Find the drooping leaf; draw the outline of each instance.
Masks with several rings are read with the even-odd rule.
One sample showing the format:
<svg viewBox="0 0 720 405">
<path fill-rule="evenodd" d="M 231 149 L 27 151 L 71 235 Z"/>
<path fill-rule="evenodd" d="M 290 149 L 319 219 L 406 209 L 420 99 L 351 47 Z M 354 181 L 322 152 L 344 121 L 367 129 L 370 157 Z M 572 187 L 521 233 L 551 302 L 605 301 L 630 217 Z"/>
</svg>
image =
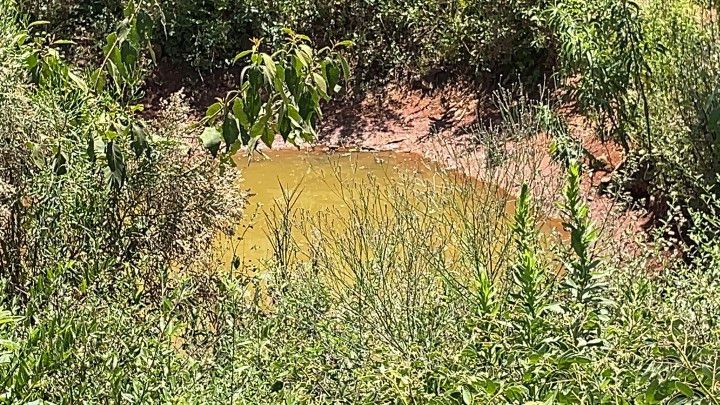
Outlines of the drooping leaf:
<svg viewBox="0 0 720 405">
<path fill-rule="evenodd" d="M 327 83 L 323 76 L 317 73 L 313 73 L 313 78 L 319 90 L 323 96 L 323 97 L 327 97 Z"/>
<path fill-rule="evenodd" d="M 349 80 L 350 74 L 350 69 L 349 65 L 347 61 L 344 57 L 340 56 L 338 56 L 338 58 L 342 68 L 344 79 L 345 81 Z"/>
<path fill-rule="evenodd" d="M 334 63 L 330 61 L 325 64 L 324 68 L 325 72 L 325 76 L 327 79 L 327 83 L 329 94 L 336 93 L 341 90 L 339 85 L 341 73 L 341 68 Z"/>
<path fill-rule="evenodd" d="M 263 62 L 267 68 L 267 70 L 274 81 L 274 79 L 277 71 L 276 69 L 276 65 L 274 61 L 271 56 L 265 53 L 260 53 L 261 57 L 263 61 Z"/>
<path fill-rule="evenodd" d="M 246 113 L 244 109 L 245 108 L 243 102 L 241 98 L 237 97 L 233 102 L 233 106 L 232 108 L 233 114 L 238 121 L 241 127 L 248 128 L 250 124 Z"/>
<path fill-rule="evenodd" d="M 144 129 L 138 122 L 133 122 L 130 126 L 131 143 L 129 144 L 135 153 L 136 158 L 140 156 L 144 152 L 148 151 L 148 143 L 146 134 Z"/>
<path fill-rule="evenodd" d="M 222 135 L 224 140 L 227 147 L 229 147 L 235 143 L 238 138 L 239 134 L 238 122 L 233 114 L 229 113 L 225 118 L 223 122 L 222 129 Z"/>
<path fill-rule="evenodd" d="M 111 179 L 111 184 L 118 189 L 123 186 L 126 176 L 126 166 L 123 154 L 122 152 L 113 139 L 107 143 L 105 148 L 107 164 L 110 171 Z"/>
</svg>

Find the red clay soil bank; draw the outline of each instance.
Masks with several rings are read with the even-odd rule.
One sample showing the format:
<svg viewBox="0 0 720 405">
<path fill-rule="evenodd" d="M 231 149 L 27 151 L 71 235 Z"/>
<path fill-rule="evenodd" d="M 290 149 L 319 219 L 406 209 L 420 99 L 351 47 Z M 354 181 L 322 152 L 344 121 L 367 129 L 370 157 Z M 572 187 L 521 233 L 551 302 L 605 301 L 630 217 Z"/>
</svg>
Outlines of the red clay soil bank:
<svg viewBox="0 0 720 405">
<path fill-rule="evenodd" d="M 481 160 L 485 150 L 471 142 L 469 128 L 486 114 L 492 114 L 489 100 L 479 99 L 469 93 L 458 91 L 449 94 L 444 90 L 442 95 L 425 93 L 400 87 L 390 86 L 381 94 L 369 94 L 356 101 L 340 103 L 326 108 L 326 119 L 320 132 L 319 146 L 326 149 L 343 148 L 354 148 L 368 150 L 390 150 L 400 152 L 416 153 L 452 168 L 461 167 L 468 171 L 480 170 L 471 163 Z M 623 160 L 622 148 L 611 142 L 599 142 L 592 126 L 584 117 L 568 106 L 560 111 L 568 123 L 571 132 L 591 154 L 604 164 L 605 168 L 587 173 L 583 180 L 583 190 L 591 208 L 593 218 L 599 226 L 616 238 L 627 238 L 626 232 L 640 234 L 648 217 L 644 211 L 625 209 L 612 199 L 599 194 L 600 185 Z M 547 136 L 539 135 L 534 141 L 539 161 L 536 168 L 537 173 L 526 173 L 540 180 L 538 187 L 552 194 L 553 199 L 558 198 L 563 179 L 563 172 L 547 153 L 550 141 Z"/>
</svg>

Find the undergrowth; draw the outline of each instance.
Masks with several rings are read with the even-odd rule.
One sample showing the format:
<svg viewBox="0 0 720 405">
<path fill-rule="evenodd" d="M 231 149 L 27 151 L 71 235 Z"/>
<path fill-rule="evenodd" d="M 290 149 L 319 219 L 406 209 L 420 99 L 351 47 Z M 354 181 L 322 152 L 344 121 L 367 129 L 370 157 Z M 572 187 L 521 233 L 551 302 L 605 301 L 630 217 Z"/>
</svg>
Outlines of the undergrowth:
<svg viewBox="0 0 720 405">
<path fill-rule="evenodd" d="M 573 1 L 362 2 L 260 2 L 110 1 L 97 6 L 78 2 L 0 2 L 0 308 L 0 403 L 130 402 L 135 403 L 717 403 L 719 346 L 718 155 L 718 4 L 687 0 L 635 2 L 629 0 Z M 313 141 L 323 102 L 338 94 L 350 70 L 338 46 L 314 49 L 312 39 L 282 27 L 289 24 L 312 35 L 320 46 L 355 38 L 354 66 L 361 78 L 450 74 L 497 78 L 505 72 L 538 79 L 552 66 L 563 91 L 596 125 L 602 140 L 613 139 L 624 147 L 626 159 L 616 172 L 617 182 L 655 210 L 658 237 L 634 240 L 595 223 L 581 184 L 597 164 L 551 103 L 498 91 L 499 124 L 476 127 L 479 160 L 455 172 L 438 172 L 430 179 L 411 174 L 383 189 L 373 181 L 339 190 L 346 208 L 314 215 L 294 211 L 297 190 L 287 190 L 267 216 L 273 255 L 262 268 L 245 269 L 238 257 L 221 267 L 208 256 L 216 234 L 230 231 L 242 213 L 245 197 L 237 185 L 241 172 L 225 164 L 244 146 L 271 145 L 278 134 L 286 140 Z M 234 54 L 246 73 L 229 93 L 207 109 L 202 135 L 180 93 L 170 98 L 155 116 L 141 115 L 144 82 L 158 58 L 183 59 L 200 68 L 223 65 Z M 555 188 L 534 140 L 548 134 L 563 186 Z M 53 20 L 30 22 L 26 12 Z"/>
</svg>

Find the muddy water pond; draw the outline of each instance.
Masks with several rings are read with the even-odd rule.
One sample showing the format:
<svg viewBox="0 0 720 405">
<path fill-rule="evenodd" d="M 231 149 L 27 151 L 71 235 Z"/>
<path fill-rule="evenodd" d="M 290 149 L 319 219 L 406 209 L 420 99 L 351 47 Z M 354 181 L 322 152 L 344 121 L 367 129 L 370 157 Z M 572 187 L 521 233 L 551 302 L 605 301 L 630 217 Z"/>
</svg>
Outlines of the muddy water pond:
<svg viewBox="0 0 720 405">
<path fill-rule="evenodd" d="M 292 150 L 275 150 L 266 153 L 267 157 L 254 157 L 249 163 L 247 158 L 240 158 L 236 161 L 242 172 L 242 182 L 239 186 L 248 191 L 249 197 L 245 212 L 245 216 L 232 237 L 223 237 L 217 241 L 215 251 L 220 261 L 228 268 L 234 257 L 246 268 L 260 267 L 273 256 L 275 249 L 270 237 L 277 228 L 277 222 L 271 226 L 272 218 L 282 218 L 288 196 L 292 195 L 292 206 L 294 214 L 302 213 L 305 217 L 324 212 L 330 212 L 341 220 L 336 223 L 348 224 L 342 220 L 354 207 L 347 207 L 353 200 L 347 196 L 368 192 L 372 194 L 395 193 L 414 188 L 412 182 L 421 183 L 425 186 L 437 184 L 447 187 L 449 179 L 448 174 L 414 154 L 387 152 L 339 152 L 329 153 Z M 514 208 L 513 199 L 501 190 L 494 190 L 490 194 L 496 195 L 503 194 L 502 203 L 496 203 L 501 212 L 494 213 L 495 217 L 507 217 Z M 306 251 L 310 242 L 297 235 L 298 230 L 293 229 L 293 238 L 300 256 Z M 549 221 L 541 226 L 546 230 L 557 229 L 560 225 L 555 221 Z M 451 216 L 466 216 L 467 212 L 457 211 L 443 214 Z M 333 225 L 328 232 L 342 232 L 341 225 Z M 465 204 L 451 203 L 452 207 L 464 205 L 464 209 L 473 209 Z M 474 202 L 480 205 L 489 205 L 482 198 Z M 466 190 L 458 193 L 459 198 L 467 198 Z M 473 190 L 487 189 L 481 185 L 473 186 Z"/>
</svg>

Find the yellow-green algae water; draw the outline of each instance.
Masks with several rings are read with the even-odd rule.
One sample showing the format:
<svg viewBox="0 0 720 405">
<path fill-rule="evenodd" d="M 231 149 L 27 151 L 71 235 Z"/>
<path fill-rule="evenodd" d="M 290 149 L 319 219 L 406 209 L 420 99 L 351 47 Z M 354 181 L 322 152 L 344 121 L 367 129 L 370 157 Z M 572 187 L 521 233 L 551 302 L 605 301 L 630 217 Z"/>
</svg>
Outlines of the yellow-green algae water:
<svg viewBox="0 0 720 405">
<path fill-rule="evenodd" d="M 284 195 L 294 194 L 293 207 L 297 219 L 326 212 L 340 219 L 330 226 L 330 232 L 344 232 L 340 227 L 347 225 L 346 218 L 355 207 L 349 208 L 347 203 L 354 204 L 354 196 L 361 194 L 381 194 L 413 189 L 414 185 L 409 183 L 422 183 L 424 188 L 436 184 L 440 187 L 452 187 L 453 173 L 443 173 L 436 167 L 415 154 L 388 152 L 339 152 L 329 153 L 292 150 L 273 150 L 266 153 L 266 157 L 254 156 L 250 161 L 245 157 L 238 158 L 236 162 L 241 170 L 243 181 L 239 186 L 248 191 L 249 199 L 245 211 L 245 216 L 232 237 L 222 237 L 216 242 L 215 251 L 223 265 L 228 269 L 234 257 L 246 269 L 260 267 L 273 256 L 273 246 L 268 237 L 273 228 L 268 222 L 267 216 L 284 205 Z M 473 181 L 472 193 L 483 192 L 498 200 L 494 202 L 477 198 L 472 204 L 479 205 L 496 203 L 500 211 L 492 218 L 511 217 L 515 199 L 506 195 L 505 190 L 495 189 L 487 193 L 488 186 Z M 307 239 L 300 236 L 295 222 L 292 234 L 301 256 L 308 251 Z M 543 232 L 560 229 L 560 222 L 551 220 L 541 224 Z M 468 179 L 455 173 L 454 177 L 467 184 Z M 462 212 L 458 211 L 448 215 L 462 216 Z M 460 198 L 467 198 L 467 194 L 459 192 Z"/>
<path fill-rule="evenodd" d="M 416 154 L 385 152 L 338 152 L 330 153 L 293 150 L 273 150 L 265 153 L 266 157 L 256 155 L 249 161 L 245 156 L 235 160 L 243 174 L 240 187 L 248 191 L 249 197 L 245 212 L 245 217 L 231 238 L 222 237 L 216 245 L 216 251 L 222 254 L 222 263 L 230 263 L 236 255 L 246 267 L 258 266 L 272 255 L 272 246 L 268 238 L 268 224 L 265 216 L 276 204 L 283 201 L 283 190 L 290 194 L 295 188 L 299 192 L 297 200 L 293 206 L 296 211 L 311 214 L 329 210 L 341 212 L 347 208 L 343 193 L 356 187 L 367 187 L 371 181 L 375 186 L 383 187 L 400 180 L 403 175 L 431 178 L 436 170 Z"/>
</svg>

